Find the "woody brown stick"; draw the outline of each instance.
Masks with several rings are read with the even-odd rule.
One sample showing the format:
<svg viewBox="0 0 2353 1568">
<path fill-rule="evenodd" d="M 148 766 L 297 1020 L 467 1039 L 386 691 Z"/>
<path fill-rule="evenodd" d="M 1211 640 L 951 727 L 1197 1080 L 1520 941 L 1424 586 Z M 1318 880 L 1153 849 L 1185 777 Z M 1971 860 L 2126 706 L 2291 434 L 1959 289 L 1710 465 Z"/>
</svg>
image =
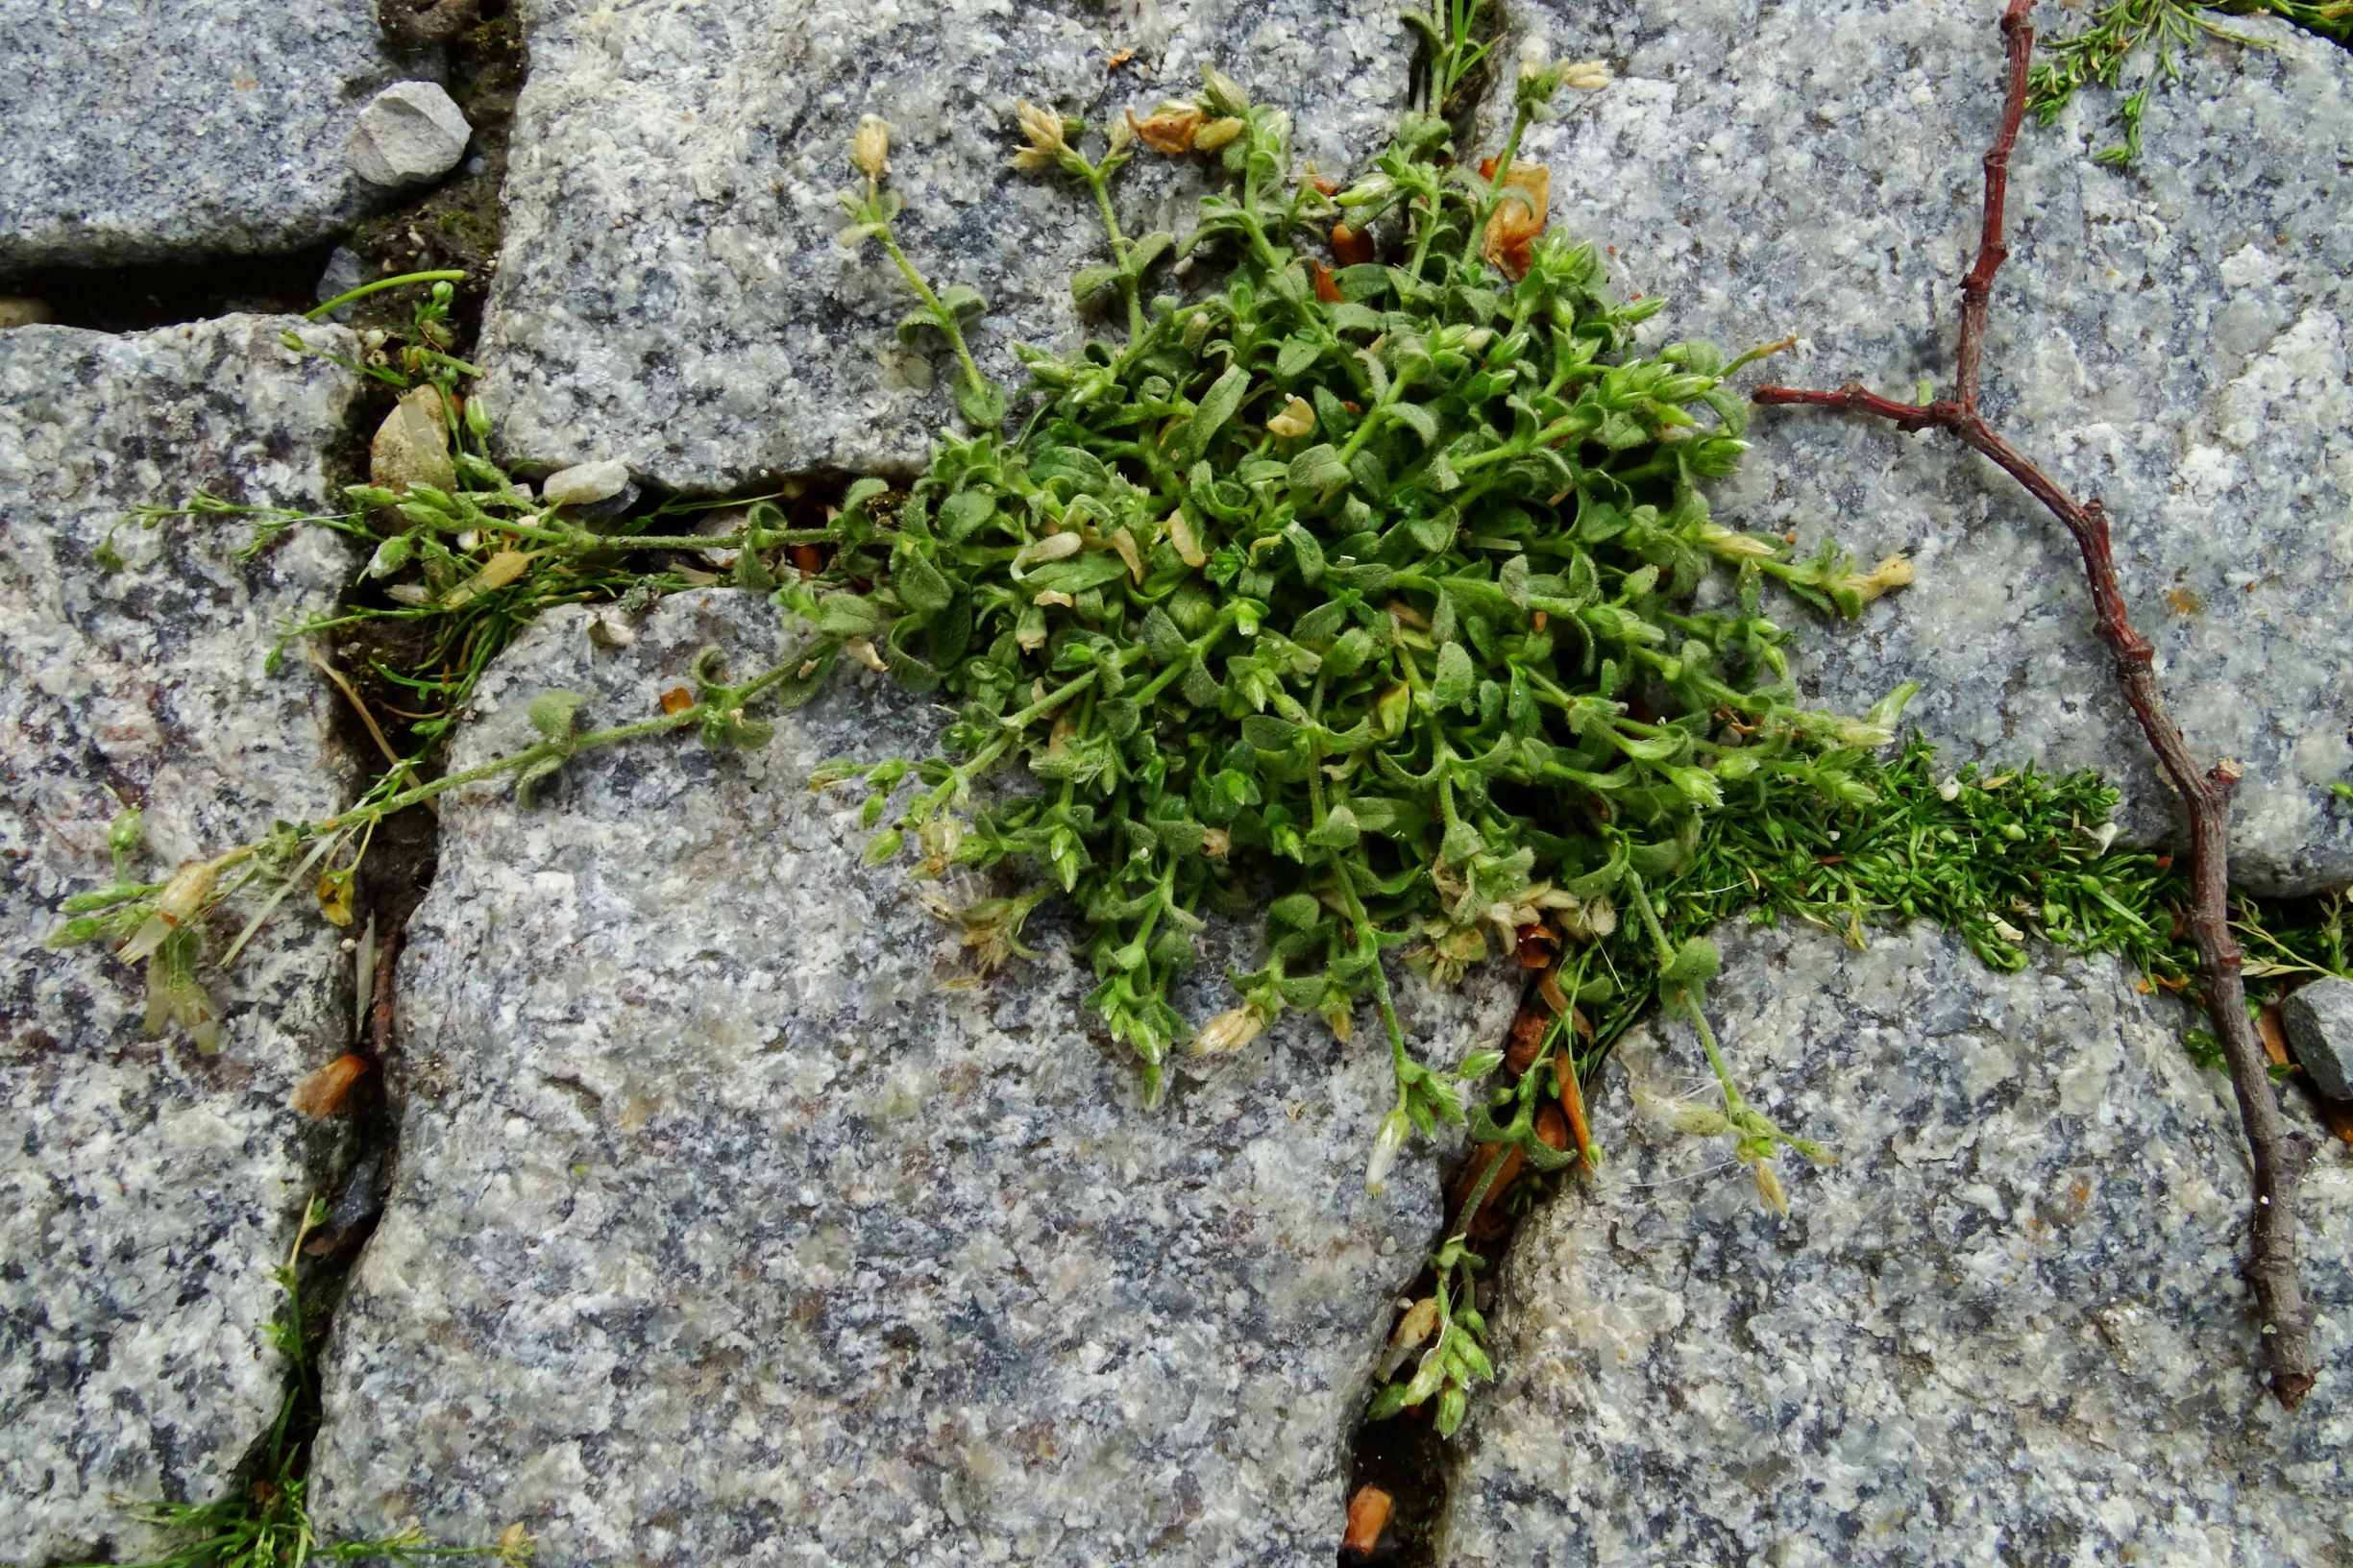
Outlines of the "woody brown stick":
<svg viewBox="0 0 2353 1568">
<path fill-rule="evenodd" d="M 2188 929 L 2199 956 L 2201 992 L 2228 1064 L 2252 1157 L 2254 1194 L 2248 1271 L 2262 1323 L 2263 1358 L 2274 1395 L 2286 1408 L 2297 1405 L 2316 1381 L 2310 1316 L 2297 1274 L 2295 1191 L 2311 1151 L 2282 1116 L 2263 1050 L 2247 1018 L 2242 976 L 2243 956 L 2228 924 L 2229 793 L 2240 772 L 2228 758 L 2201 771 L 2163 700 L 2152 673 L 2152 648 L 2132 626 L 2117 576 L 2105 510 L 2096 497 L 2080 502 L 1986 424 L 1977 407 L 1986 316 L 1994 276 L 2007 256 L 2003 241 L 2009 160 L 2023 117 L 2034 35 L 2028 16 L 2034 0 L 2011 0 L 2000 23 L 2007 48 L 2008 86 L 1999 130 L 1984 159 L 1985 192 L 1978 255 L 1963 279 L 1955 398 L 1916 404 L 1888 399 L 1852 384 L 1829 391 L 1762 385 L 1752 395 L 1757 404 L 1812 405 L 1885 418 L 1905 434 L 1932 429 L 1948 432 L 2013 477 L 2067 527 L 2082 556 L 2099 637 L 2109 645 L 2119 684 L 2189 816 L 2193 886 Z"/>
</svg>

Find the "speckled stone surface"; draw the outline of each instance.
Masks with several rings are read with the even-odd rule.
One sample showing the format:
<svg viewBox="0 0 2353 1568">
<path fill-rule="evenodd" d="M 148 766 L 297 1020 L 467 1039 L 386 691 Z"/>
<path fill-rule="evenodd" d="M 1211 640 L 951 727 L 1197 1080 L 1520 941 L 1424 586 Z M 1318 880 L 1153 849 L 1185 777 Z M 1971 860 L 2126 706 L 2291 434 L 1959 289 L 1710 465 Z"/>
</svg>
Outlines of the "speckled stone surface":
<svg viewBox="0 0 2353 1568">
<path fill-rule="evenodd" d="M 2353 817 L 2325 788 L 2353 772 L 2353 54 L 2277 22 L 2232 19 L 2270 48 L 2197 47 L 2179 85 L 2152 94 L 2143 158 L 2120 172 L 2090 158 L 2115 139 L 2113 93 L 2088 90 L 2053 128 L 2027 127 L 2012 167 L 2010 259 L 1998 278 L 1988 340 L 1985 406 L 1994 423 L 2070 488 L 2107 499 L 2132 618 L 2157 647 L 2161 682 L 2196 753 L 2241 760 L 2235 871 L 2251 884 L 2291 891 L 2353 877 Z M 1995 6 L 1955 0 L 1528 0 L 1512 12 L 1561 58 L 1607 57 L 1620 80 L 1530 139 L 1530 155 L 1551 164 L 1554 221 L 1609 247 L 1620 291 L 1667 297 L 1656 335 L 1711 337 L 1734 351 L 1795 331 L 1801 344 L 1743 375 L 1805 386 L 1861 382 L 1907 398 L 1924 374 L 1949 391 L 1960 276 L 1975 247 L 1983 156 L 1998 117 L 2002 66 Z M 1871 607 L 1859 626 L 1803 638 L 1798 669 L 1823 702 L 1855 711 L 1907 677 L 1924 685 L 1909 715 L 1958 762 L 1973 757 L 2103 769 L 2127 791 L 2122 820 L 2139 836 L 2171 830 L 2174 805 L 2110 677 L 2077 559 L 2058 524 L 1997 470 L 1940 436 L 1901 437 L 1873 421 L 1787 408 L 1759 411 L 1750 461 L 1715 493 L 1727 521 L 1841 543 L 1868 562 L 1898 548 L 1915 552 L 1920 585 Z M 2072 33 L 2083 16 L 2044 6 L 2037 20 Z"/>
<path fill-rule="evenodd" d="M 2353 981 L 2332 975 L 2302 988 L 2290 996 L 2282 1010 L 2283 1021 L 2294 1057 L 2322 1094 L 2341 1100 L 2353 1097 Z"/>
<path fill-rule="evenodd" d="M 2353 1162 L 2332 1139 L 2304 1188 L 2306 1283 L 2317 1311 L 2321 1382 L 2300 1411 L 2282 1412 L 2259 1384 L 2252 1309 L 2237 1269 L 2249 1179 L 2225 1079 L 2194 1070 L 2177 1039 L 2189 1016 L 2174 1000 L 2144 996 L 2117 963 L 2044 957 L 2016 976 L 1986 971 L 1959 943 L 1925 927 L 1881 935 L 1860 955 L 1822 931 L 1728 928 L 1708 1010 L 1743 1090 L 1784 1128 L 1829 1143 L 1837 1165 L 1782 1169 L 1792 1216 L 1776 1219 L 1722 1139 L 1696 1138 L 1630 1104 L 1629 1076 L 1650 1102 L 1706 1102 L 1712 1080 L 1687 1024 L 1630 1036 L 1605 1080 L 1595 1128 L 1608 1154 L 1598 1181 L 1541 1209 L 1516 1239 L 1495 1318 L 1500 1386 L 1477 1403 L 1458 1455 L 1447 1564 L 1532 1568 L 1673 1563 L 1814 1565 L 2313 1565 L 2353 1562 L 2353 1500 L 2344 1470 L 2353 1414 Z"/>
<path fill-rule="evenodd" d="M 282 1102 L 293 1079 L 331 1053 L 349 1026 L 349 968 L 331 929 L 298 913 L 258 936 L 233 972 L 211 985 L 224 1020 L 221 1053 L 203 1058 L 184 1040 L 143 1036 L 144 977 L 101 948 L 43 949 L 63 895 L 112 882 L 106 829 L 122 803 L 145 803 L 148 847 L 131 865 L 142 879 L 258 835 L 275 816 L 321 816 L 341 804 L 355 772 L 330 730 L 331 695 L 299 661 L 273 677 L 261 666 L 278 622 L 331 607 L 350 562 L 333 535 L 293 533 L 251 565 L 233 560 L 245 526 L 206 522 L 113 531 L 125 568 L 105 573 L 91 557 L 126 507 L 206 488 L 227 497 L 314 507 L 330 498 L 322 453 L 342 437 L 357 378 L 278 346 L 284 319 L 235 317 L 121 338 L 44 325 L 0 333 L 0 1562 L 42 1563 L 152 1549 L 146 1532 L 126 1528 L 118 1500 L 212 1499 L 275 1414 L 282 1370 L 259 1335 L 280 1301 L 270 1276 L 331 1151 Z M 305 329 L 313 342 L 350 356 L 356 349 L 343 330 Z"/>
<path fill-rule="evenodd" d="M 856 799 L 809 794 L 803 780 L 821 759 L 930 752 L 936 724 L 914 698 L 863 673 L 792 716 L 766 751 L 713 757 L 680 736 L 577 759 L 532 814 L 493 794 L 449 799 L 438 879 L 412 924 L 401 978 L 408 1076 L 399 1185 L 336 1323 L 316 1482 L 325 1519 L 360 1532 L 414 1516 L 443 1539 L 484 1538 L 518 1518 L 565 1564 L 1329 1563 L 1343 1507 L 1343 1448 L 1394 1293 L 1412 1278 L 1439 1219 L 1433 1162 L 1415 1155 L 1376 1199 L 1360 1184 L 1372 1131 L 1390 1095 L 1385 1051 L 1287 1024 L 1214 1067 L 1182 1056 L 1165 1105 L 1144 1112 L 1127 1053 L 1101 1038 L 1057 933 L 1032 928 L 1044 958 L 968 986 L 965 954 L 902 866 L 860 870 Z M 748 592 L 673 597 L 617 651 L 591 647 L 584 612 L 552 612 L 502 658 L 457 747 L 460 763 L 526 742 L 528 698 L 557 686 L 590 694 L 584 725 L 651 715 L 701 647 L 720 646 L 742 679 L 782 648 L 777 612 Z M 1501 1038 L 1515 992 L 1505 975 L 1450 993 L 1407 992 L 1409 1027 L 1432 1058 L 1450 1061 Z M 1187 1016 L 1226 1005 L 1216 954 Z"/>
<path fill-rule="evenodd" d="M 896 233 L 937 285 L 973 284 L 991 305 L 974 345 L 989 371 L 1017 385 L 1014 342 L 1061 343 L 1077 330 L 1067 281 L 1103 244 L 1091 203 L 1059 177 L 1008 170 L 1018 97 L 1100 123 L 1118 111 L 1197 92 L 1205 60 L 1297 115 L 1299 151 L 1335 169 L 1378 150 L 1405 95 L 1411 43 L 1389 7 L 1299 0 L 764 0 L 686 6 L 657 0 L 521 0 L 531 61 L 506 184 L 507 248 L 486 309 L 483 383 L 512 455 L 555 465 L 613 457 L 672 487 L 723 490 L 775 470 L 914 468 L 952 416 L 943 360 L 894 336 L 913 296 L 880 250 L 843 251 L 833 240 L 846 221 L 836 196 L 854 183 L 847 141 L 863 113 L 895 124 L 890 184 L 907 200 Z M 1124 178 L 1127 232 L 1188 229 L 1198 186 L 1170 177 L 1148 153 Z"/>
<path fill-rule="evenodd" d="M 118 265 L 189 257 L 285 252 L 320 243 L 384 196 L 350 172 L 344 138 L 373 93 L 401 77 L 440 74 L 437 57 L 397 58 L 383 40 L 369 0 L 0 0 L 0 74 L 10 85 L 0 122 L 0 267 Z"/>
</svg>

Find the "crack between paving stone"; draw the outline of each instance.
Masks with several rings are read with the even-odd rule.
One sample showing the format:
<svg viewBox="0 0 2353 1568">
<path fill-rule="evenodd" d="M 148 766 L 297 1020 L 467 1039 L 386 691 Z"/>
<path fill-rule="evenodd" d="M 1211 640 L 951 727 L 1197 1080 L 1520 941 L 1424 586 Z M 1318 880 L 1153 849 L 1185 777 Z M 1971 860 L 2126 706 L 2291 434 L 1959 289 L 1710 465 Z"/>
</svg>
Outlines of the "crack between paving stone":
<svg viewBox="0 0 2353 1568">
<path fill-rule="evenodd" d="M 1340 1518 L 1334 1520 L 1337 1568 L 1437 1568 L 1453 1508 L 1453 1473 L 1444 1438 L 1438 1437 L 1427 1408 L 1376 1422 L 1363 1415 L 1385 1380 L 1369 1371 L 1363 1386 L 1350 1407 L 1356 1412 L 1341 1436 L 1343 1467 L 1347 1476 Z M 1515 0 L 1491 0 L 1486 10 L 1497 38 L 1493 52 L 1468 83 L 1459 110 L 1450 121 L 1457 149 L 1476 148 L 1479 120 L 1501 85 L 1504 101 L 1509 102 L 1509 70 L 1516 69 Z M 1367 1486 L 1377 1486 L 1394 1500 L 1389 1525 L 1370 1553 L 1352 1552 L 1345 1542 L 1347 1504 Z M 1429 1239 L 1432 1254 L 1443 1240 L 1452 1219 L 1449 1194 L 1478 1147 L 1466 1140 L 1462 1152 L 1440 1174 L 1441 1219 Z M 1488 1262 L 1481 1277 L 1482 1309 L 1495 1321 L 1488 1298 L 1501 1276 L 1517 1225 L 1481 1251 Z M 1427 1263 L 1402 1296 L 1392 1296 L 1376 1346 L 1386 1346 L 1402 1310 L 1397 1304 L 1428 1295 L 1434 1276 Z M 1429 74 L 1426 56 L 1418 52 L 1408 90 L 1416 98 L 1427 94 Z M 1469 1419 L 1477 1419 L 1480 1398 L 1493 1396 L 1495 1384 L 1474 1393 Z M 1495 1044 L 1498 1049 L 1508 1044 L 1509 1028 Z"/>
<path fill-rule="evenodd" d="M 478 334 L 482 300 L 502 234 L 497 220 L 512 110 L 524 75 L 524 56 L 511 0 L 484 0 L 477 23 L 451 42 L 447 86 L 475 129 L 467 156 L 452 175 L 386 212 L 356 222 L 345 240 L 278 257 L 211 257 L 133 267 L 31 269 L 0 277 L 0 291 L 32 295 L 56 324 L 114 332 L 143 331 L 240 312 L 299 315 L 319 299 L 372 277 L 454 266 L 471 274 L 453 303 L 453 353 L 469 355 Z M 324 1202 L 325 1217 L 304 1243 L 294 1278 L 305 1336 L 299 1360 L 288 1360 L 282 1397 L 292 1412 L 284 1432 L 259 1432 L 234 1468 L 226 1500 L 275 1482 L 281 1458 L 291 1455 L 289 1475 L 309 1480 L 313 1445 L 324 1419 L 326 1361 L 336 1315 L 395 1184 L 401 1150 L 400 1041 L 395 997 L 403 930 L 431 883 L 438 864 L 438 818 L 414 810 L 383 821 L 362 865 L 352 929 L 355 967 L 364 943 L 376 943 L 369 993 L 354 995 L 345 1050 L 369 1064 L 340 1111 L 311 1130 L 330 1150 L 330 1179 L 306 1201 Z M 371 436 L 393 402 L 394 390 L 371 380 L 351 402 L 342 430 L 322 454 L 330 475 L 365 479 Z M 337 313 L 337 321 L 364 332 L 405 328 L 416 291 L 392 289 Z M 349 756 L 374 762 L 380 754 L 365 720 L 344 694 L 331 691 L 333 742 Z M 336 637 L 329 657 L 365 678 L 364 650 L 347 637 Z M 331 258 L 347 249 L 358 261 L 342 282 L 327 279 Z"/>
</svg>

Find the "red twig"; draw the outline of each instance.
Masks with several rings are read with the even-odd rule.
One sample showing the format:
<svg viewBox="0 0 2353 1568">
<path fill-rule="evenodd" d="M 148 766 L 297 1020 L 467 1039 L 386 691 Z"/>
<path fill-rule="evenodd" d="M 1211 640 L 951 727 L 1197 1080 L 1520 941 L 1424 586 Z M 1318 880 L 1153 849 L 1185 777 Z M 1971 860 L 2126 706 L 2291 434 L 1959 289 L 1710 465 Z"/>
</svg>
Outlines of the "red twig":
<svg viewBox="0 0 2353 1568">
<path fill-rule="evenodd" d="M 2293 1409 L 2316 1378 L 2309 1314 L 2297 1274 L 2294 1192 L 2311 1151 L 2282 1116 L 2261 1045 L 2247 1018 L 2242 976 L 2243 956 L 2228 925 L 2228 794 L 2240 772 L 2228 758 L 2201 772 L 2162 698 L 2152 674 L 2152 649 L 2132 627 L 2114 564 L 2106 513 L 2097 498 L 2080 503 L 1987 425 L 1977 411 L 1977 391 L 1987 310 L 1994 276 L 2007 256 L 2003 241 L 2009 160 L 2022 119 L 2034 34 L 2027 15 L 2035 0 L 2010 0 L 2001 23 L 2007 51 L 2008 84 L 2000 129 L 1985 159 L 1984 216 L 1977 257 L 1963 279 L 1956 398 L 1917 404 L 1887 399 L 1851 384 L 1833 391 L 1760 386 L 1752 396 L 1759 404 L 1810 405 L 1885 418 L 1905 434 L 1934 428 L 1948 432 L 2013 477 L 2067 527 L 2081 552 L 2100 637 L 2109 645 L 2122 692 L 2189 814 L 2193 873 L 2189 932 L 2199 954 L 2202 994 L 2229 1066 L 2253 1163 L 2255 1189 L 2248 1271 L 2263 1325 L 2264 1360 L 2279 1403 Z"/>
</svg>

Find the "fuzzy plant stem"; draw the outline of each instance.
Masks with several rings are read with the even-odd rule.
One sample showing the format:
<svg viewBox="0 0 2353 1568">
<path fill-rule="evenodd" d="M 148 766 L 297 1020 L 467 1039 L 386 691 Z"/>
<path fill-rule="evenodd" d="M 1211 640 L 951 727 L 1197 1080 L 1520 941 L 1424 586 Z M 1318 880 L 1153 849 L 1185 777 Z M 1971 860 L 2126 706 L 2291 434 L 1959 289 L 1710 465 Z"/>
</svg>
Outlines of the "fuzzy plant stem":
<svg viewBox="0 0 2353 1568">
<path fill-rule="evenodd" d="M 2106 514 L 2097 497 L 2080 502 L 1987 425 L 1976 406 L 1986 316 L 1994 275 L 2006 257 L 2003 237 L 2008 164 L 2024 110 L 2034 34 L 2027 16 L 2034 0 L 2011 0 L 2000 24 L 2007 43 L 2008 89 L 1999 131 L 1984 160 L 1985 199 L 1979 251 L 1963 281 L 1956 398 L 1916 404 L 1886 399 L 1852 383 L 1831 391 L 1761 386 L 1752 395 L 1758 404 L 1809 405 L 1885 418 L 1903 433 L 1943 429 L 2011 475 L 2066 527 L 2080 551 L 2093 599 L 2098 635 L 2110 646 L 2119 685 L 2189 815 L 2193 892 L 2188 928 L 2200 958 L 2200 991 L 2226 1057 L 2252 1158 L 2254 1193 L 2248 1272 L 2262 1321 L 2263 1358 L 2274 1395 L 2284 1407 L 2294 1409 L 2316 1380 L 2310 1314 L 2297 1271 L 2295 1191 L 2312 1151 L 2282 1115 L 2262 1049 L 2248 1021 L 2242 976 L 2243 955 L 2228 924 L 2229 795 L 2240 770 L 2228 758 L 2201 771 L 2163 700 L 2152 673 L 2152 648 L 2132 626 L 2116 573 Z"/>
</svg>

